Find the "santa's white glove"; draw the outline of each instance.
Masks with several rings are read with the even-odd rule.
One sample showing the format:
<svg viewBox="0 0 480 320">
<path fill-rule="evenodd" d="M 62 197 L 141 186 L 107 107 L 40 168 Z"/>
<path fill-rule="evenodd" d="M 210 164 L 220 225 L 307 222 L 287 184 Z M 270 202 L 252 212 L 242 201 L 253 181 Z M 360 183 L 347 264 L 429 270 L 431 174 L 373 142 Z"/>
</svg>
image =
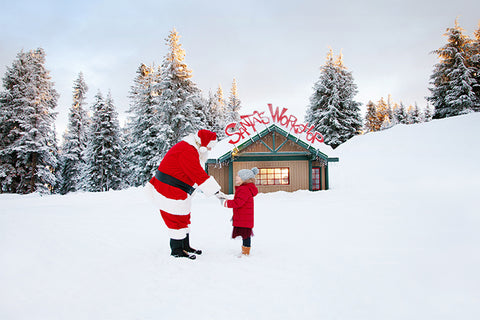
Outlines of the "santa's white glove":
<svg viewBox="0 0 480 320">
<path fill-rule="evenodd" d="M 219 191 L 215 193 L 215 196 L 220 200 L 224 199 L 222 200 L 224 200 L 228 198 L 227 195 L 220 191 Z"/>
<path fill-rule="evenodd" d="M 226 199 L 227 201 L 227 196 L 223 192 L 219 191 L 215 193 L 215 195 L 219 200 L 221 205 L 224 206 Z"/>
</svg>

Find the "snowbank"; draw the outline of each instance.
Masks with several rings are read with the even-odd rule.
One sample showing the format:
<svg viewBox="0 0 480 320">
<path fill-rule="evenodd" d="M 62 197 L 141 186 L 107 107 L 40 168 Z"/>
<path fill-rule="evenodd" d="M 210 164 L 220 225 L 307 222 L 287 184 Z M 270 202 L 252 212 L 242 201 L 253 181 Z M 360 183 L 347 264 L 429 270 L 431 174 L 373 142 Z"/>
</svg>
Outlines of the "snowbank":
<svg viewBox="0 0 480 320">
<path fill-rule="evenodd" d="M 196 196 L 192 215 L 192 246 L 203 249 L 205 253 L 194 261 L 170 258 L 167 231 L 160 217 L 145 200 L 140 188 L 104 193 L 81 193 L 47 196 L 0 195 L 0 319 L 70 319 L 352 319 L 378 320 L 433 319 L 479 319 L 480 293 L 479 268 L 480 223 L 478 193 L 480 173 L 478 162 L 480 154 L 476 138 L 480 133 L 480 113 L 411 126 L 399 126 L 387 131 L 357 137 L 338 148 L 340 160 L 331 171 L 331 191 L 261 194 L 256 197 L 256 217 L 251 257 L 239 259 L 241 240 L 231 240 L 231 212 L 219 206 L 218 199 Z"/>
</svg>

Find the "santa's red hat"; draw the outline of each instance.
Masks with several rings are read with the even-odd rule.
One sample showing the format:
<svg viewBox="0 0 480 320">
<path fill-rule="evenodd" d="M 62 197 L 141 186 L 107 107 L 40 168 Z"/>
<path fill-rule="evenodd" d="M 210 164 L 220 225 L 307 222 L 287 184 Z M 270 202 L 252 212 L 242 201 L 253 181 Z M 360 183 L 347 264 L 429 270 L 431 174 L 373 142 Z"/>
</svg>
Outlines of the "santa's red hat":
<svg viewBox="0 0 480 320">
<path fill-rule="evenodd" d="M 200 150 L 201 152 L 205 152 L 210 148 L 214 147 L 217 142 L 217 137 L 216 133 L 208 130 L 202 129 L 203 130 L 199 130 L 196 136 L 197 139 L 198 137 L 197 142 L 199 139 L 200 145 Z"/>
</svg>

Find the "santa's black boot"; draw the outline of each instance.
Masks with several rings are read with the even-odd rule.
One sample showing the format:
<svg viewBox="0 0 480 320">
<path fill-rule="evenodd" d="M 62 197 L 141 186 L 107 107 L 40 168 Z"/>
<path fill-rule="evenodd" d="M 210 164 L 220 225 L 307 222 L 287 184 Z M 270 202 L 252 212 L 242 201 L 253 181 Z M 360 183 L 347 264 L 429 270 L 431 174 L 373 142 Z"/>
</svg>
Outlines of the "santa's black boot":
<svg viewBox="0 0 480 320">
<path fill-rule="evenodd" d="M 193 260 L 196 259 L 196 256 L 192 254 L 193 255 L 188 254 L 184 249 L 183 247 L 183 243 L 185 239 L 178 240 L 174 239 L 170 239 L 171 255 L 176 258 L 182 258 L 180 257 L 188 258 Z"/>
<path fill-rule="evenodd" d="M 202 250 L 198 250 L 190 247 L 189 239 L 189 235 L 188 233 L 185 239 L 183 239 L 183 249 L 189 253 L 193 253 L 199 255 L 203 254 L 202 253 Z"/>
</svg>

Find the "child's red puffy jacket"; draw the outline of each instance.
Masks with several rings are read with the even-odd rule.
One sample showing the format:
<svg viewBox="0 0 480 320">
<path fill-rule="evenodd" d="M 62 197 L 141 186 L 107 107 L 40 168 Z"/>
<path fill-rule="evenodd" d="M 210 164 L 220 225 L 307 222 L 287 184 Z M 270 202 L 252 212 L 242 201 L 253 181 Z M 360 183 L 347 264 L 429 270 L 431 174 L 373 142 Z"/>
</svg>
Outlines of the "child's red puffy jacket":
<svg viewBox="0 0 480 320">
<path fill-rule="evenodd" d="M 236 187 L 235 195 L 233 200 L 226 200 L 226 207 L 233 208 L 233 226 L 236 227 L 253 228 L 254 224 L 254 197 L 258 194 L 258 190 L 254 183 L 248 183 Z"/>
</svg>

